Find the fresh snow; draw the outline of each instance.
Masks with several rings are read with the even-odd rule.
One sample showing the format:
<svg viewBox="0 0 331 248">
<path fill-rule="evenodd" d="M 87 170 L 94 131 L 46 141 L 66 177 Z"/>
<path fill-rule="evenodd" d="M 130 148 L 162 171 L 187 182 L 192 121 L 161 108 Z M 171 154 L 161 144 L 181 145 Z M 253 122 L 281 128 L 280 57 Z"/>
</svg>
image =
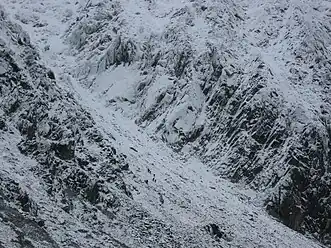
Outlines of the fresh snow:
<svg viewBox="0 0 331 248">
<path fill-rule="evenodd" d="M 118 147 L 127 157 L 132 173 L 127 175 L 125 180 L 132 189 L 134 201 L 158 219 L 176 226 L 180 232 L 186 229 L 200 228 L 211 223 L 217 223 L 226 234 L 226 239 L 220 241 L 219 247 L 243 247 L 247 248 L 268 247 L 300 248 L 305 247 L 321 247 L 321 245 L 286 227 L 270 217 L 265 211 L 263 205 L 263 195 L 230 182 L 214 175 L 204 164 L 194 157 L 188 158 L 176 153 L 143 129 L 139 127 L 128 117 L 131 113 L 120 111 L 108 107 L 112 99 L 124 97 L 131 101 L 133 97 L 135 85 L 140 76 L 139 72 L 124 66 L 120 66 L 100 73 L 89 88 L 83 87 L 75 76 L 75 70 L 80 66 L 65 41 L 65 35 L 71 21 L 75 19 L 82 10 L 77 8 L 84 3 L 75 4 L 76 1 L 54 0 L 23 0 L 19 1 L 3 0 L 2 4 L 11 15 L 31 36 L 32 44 L 36 44 L 46 65 L 56 72 L 57 82 L 64 90 L 72 92 L 81 105 L 89 111 L 105 135 L 114 138 Z M 1 173 L 10 176 L 15 176 L 17 181 L 26 186 L 28 192 L 36 194 L 35 199 L 39 199 L 41 204 L 46 207 L 41 212 L 49 219 L 53 214 L 64 222 L 70 222 L 68 228 L 58 229 L 50 219 L 47 224 L 55 240 L 60 240 L 65 233 L 75 232 L 68 235 L 80 240 L 81 247 L 94 247 L 93 240 L 85 243 L 83 235 L 79 236 L 75 230 L 82 228 L 76 219 L 54 209 L 47 201 L 47 196 L 40 195 L 40 184 L 36 181 L 31 181 L 33 177 L 26 164 L 32 166 L 35 162 L 20 155 L 18 149 L 12 146 L 13 135 L 0 142 L 0 153 Z M 181 8 L 188 8 L 188 12 L 193 1 L 162 0 L 158 1 L 125 0 L 120 3 L 124 10 L 123 14 L 128 21 L 128 29 L 131 35 L 144 39 L 152 33 L 158 35 L 170 20 L 167 14 Z M 252 52 L 266 60 L 277 78 L 284 78 L 285 69 L 277 55 L 277 44 L 266 51 L 262 49 Z M 245 14 L 255 17 L 247 22 L 247 30 L 260 23 L 259 6 L 263 1 L 248 2 L 250 10 Z M 195 49 L 199 50 L 204 43 L 199 36 L 207 37 L 204 21 L 197 19 L 192 31 L 197 36 L 194 41 Z M 149 96 L 155 96 L 164 91 L 171 82 L 167 77 L 161 76 L 157 79 L 159 83 L 149 89 Z M 117 233 L 113 228 L 112 233 L 117 239 L 134 247 L 145 247 L 144 245 L 138 246 L 132 241 L 132 237 L 124 235 L 121 228 Z M 4 244 L 8 243 L 9 227 L 5 226 L 0 232 L 0 241 Z M 293 99 L 291 86 L 282 81 L 280 88 L 289 94 L 288 99 Z M 188 130 L 197 117 L 188 116 L 185 123 L 177 123 Z M 317 100 L 304 95 L 304 99 L 294 99 L 304 102 L 301 104 L 314 104 Z M 185 115 L 182 109 L 186 109 L 186 99 L 182 99 L 183 108 L 179 106 L 174 116 Z M 255 37 L 247 36 L 247 43 L 257 43 Z M 145 109 L 152 105 L 153 99 L 145 101 Z M 16 156 L 15 164 L 8 160 Z M 34 24 L 43 23 L 42 27 Z M 84 1 L 88 4 L 94 1 Z M 209 3 L 216 4 L 217 0 Z M 6 68 L 0 68 L 0 72 Z"/>
</svg>

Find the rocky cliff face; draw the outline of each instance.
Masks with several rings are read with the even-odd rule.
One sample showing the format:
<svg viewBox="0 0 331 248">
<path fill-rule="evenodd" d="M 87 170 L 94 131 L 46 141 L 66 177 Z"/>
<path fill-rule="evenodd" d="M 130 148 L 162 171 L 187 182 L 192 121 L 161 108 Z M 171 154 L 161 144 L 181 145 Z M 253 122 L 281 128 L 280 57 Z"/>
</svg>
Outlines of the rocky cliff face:
<svg viewBox="0 0 331 248">
<path fill-rule="evenodd" d="M 178 151 L 191 154 L 197 154 L 220 175 L 225 176 L 236 182 L 242 182 L 258 190 L 267 192 L 266 204 L 270 213 L 295 230 L 319 234 L 318 238 L 329 237 L 330 203 L 329 180 L 330 152 L 330 107 L 329 90 L 330 76 L 330 5 L 322 1 L 286 1 L 250 2 L 246 7 L 245 2 L 217 1 L 168 4 L 156 1 L 139 3 L 134 6 L 127 6 L 119 3 L 110 5 L 96 1 L 85 7 L 77 23 L 71 27 L 67 39 L 82 62 L 77 74 L 88 87 L 104 98 L 107 106 L 121 109 L 139 125 L 153 133 Z M 154 19 L 153 25 L 148 21 Z"/>
<path fill-rule="evenodd" d="M 77 201 L 91 206 L 86 206 L 86 211 L 92 211 L 93 206 L 98 204 L 98 208 L 108 210 L 110 215 L 117 207 L 120 202 L 113 189 L 130 197 L 131 195 L 121 177 L 128 167 L 124 160 L 124 155 L 118 153 L 109 140 L 96 128 L 95 123 L 90 114 L 80 107 L 70 94 L 57 86 L 57 82 L 53 72 L 42 65 L 37 52 L 31 43 L 27 34 L 17 25 L 9 21 L 3 9 L 1 9 L 1 42 L 0 46 L 1 60 L 0 92 L 1 96 L 1 133 L 2 171 L 0 177 L 1 217 L 8 230 L 8 234 L 13 233 L 10 247 L 61 247 L 59 240 L 54 241 L 43 228 L 45 221 L 53 222 L 54 227 L 58 228 L 65 219 L 51 220 L 51 215 L 57 216 L 73 214 L 76 209 Z M 72 242 L 71 247 L 80 245 Z M 116 247 L 125 247 L 118 244 Z"/>
<path fill-rule="evenodd" d="M 221 0 L 199 1 L 80 1 L 76 3 L 58 2 L 48 0 L 49 8 L 29 1 L 26 13 L 11 16 L 17 21 L 12 22 L 4 9 L 0 9 L 0 133 L 3 170 L 0 174 L 0 216 L 2 220 L 0 246 L 23 247 L 110 247 L 260 247 L 302 247 L 301 236 L 280 243 L 289 230 L 280 230 L 266 217 L 255 212 L 251 197 L 244 197 L 216 177 L 224 177 L 259 192 L 254 200 L 262 198 L 263 206 L 272 215 L 294 230 L 311 235 L 327 244 L 331 243 L 330 166 L 330 89 L 331 5 L 324 1 L 239 1 Z M 193 155 L 204 161 L 204 167 L 191 161 Z M 258 230 L 252 237 L 244 231 L 253 226 Z M 8 11 L 19 7 L 15 3 L 7 1 Z M 172 152 L 156 141 L 160 139 L 178 154 Z M 58 51 L 59 36 L 64 42 L 64 50 Z M 35 32 L 32 41 L 23 29 Z M 275 230 L 275 234 L 261 233 L 261 229 Z M 123 121 L 118 112 L 135 123 Z M 55 20 L 60 18 L 62 26 L 57 27 Z M 8 240 L 6 234 L 11 233 L 15 238 Z M 147 133 L 154 138 L 147 138 L 141 133 Z M 215 177 L 207 173 L 210 168 Z M 59 27 L 65 33 L 57 33 Z M 46 63 L 55 70 L 48 69 Z"/>
<path fill-rule="evenodd" d="M 157 163 L 162 166 L 173 154 L 169 154 L 154 158 L 163 149 L 146 149 L 146 155 L 143 149 L 148 144 L 154 148 L 153 142 L 148 142 L 138 150 L 133 146 L 143 137 L 137 133 L 127 141 L 128 131 L 120 128 L 124 123 L 118 118 L 111 122 L 104 119 L 100 120 L 94 111 L 75 100 L 74 94 L 60 86 L 63 75 L 58 75 L 46 67 L 37 50 L 30 40 L 29 35 L 17 24 L 12 21 L 1 6 L 0 13 L 0 100 L 0 160 L 1 164 L 0 179 L 0 247 L 27 247 L 31 248 L 50 247 L 181 247 L 229 247 L 230 232 L 211 216 L 221 216 L 209 211 L 211 196 L 204 196 L 204 205 L 195 201 L 189 190 L 195 187 L 195 182 L 187 183 L 188 188 L 182 189 L 184 174 L 170 171 L 160 171 L 168 177 L 155 175 L 159 168 L 151 165 Z M 179 160 L 171 159 L 168 164 L 176 163 L 182 167 Z M 141 157 L 133 158 L 131 154 L 142 153 Z M 207 184 L 204 189 L 212 191 Z M 205 212 L 200 208 L 207 205 Z M 179 219 L 185 214 L 187 218 Z"/>
</svg>

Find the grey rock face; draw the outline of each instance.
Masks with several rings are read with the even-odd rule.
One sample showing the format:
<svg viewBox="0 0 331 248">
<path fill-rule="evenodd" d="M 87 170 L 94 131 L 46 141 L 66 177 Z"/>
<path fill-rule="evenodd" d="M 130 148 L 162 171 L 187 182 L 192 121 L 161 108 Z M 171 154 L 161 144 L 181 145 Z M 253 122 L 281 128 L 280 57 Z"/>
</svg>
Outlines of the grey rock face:
<svg viewBox="0 0 331 248">
<path fill-rule="evenodd" d="M 58 209 L 54 211 L 71 213 L 76 211 L 73 202 L 82 201 L 87 201 L 101 209 L 116 209 L 120 202 L 116 194 L 121 194 L 131 197 L 130 192 L 122 179 L 123 169 L 128 170 L 128 166 L 125 162 L 123 154 L 117 153 L 111 142 L 95 127 L 95 123 L 90 114 L 80 107 L 71 95 L 56 85 L 54 74 L 43 66 L 35 49 L 27 38 L 20 38 L 12 40 L 7 36 L 3 35 L 4 40 L 0 45 L 1 68 L 7 68 L 1 72 L 0 85 L 1 142 L 15 134 L 21 139 L 14 138 L 12 142 L 23 155 L 36 161 L 36 165 L 31 167 L 27 161 L 26 168 L 42 186 L 41 192 L 36 192 L 32 189 L 27 189 L 25 185 L 15 180 L 15 173 L 12 178 L 6 176 L 6 169 L 0 176 L 0 195 L 1 231 L 8 229 L 8 233 L 13 232 L 12 242 L 17 243 L 11 247 L 63 247 L 69 243 L 65 241 L 53 240 L 54 232 L 50 231 L 49 218 L 46 223 L 48 230 L 44 228 L 45 222 L 39 218 L 46 213 L 42 201 L 49 201 Z M 9 21 L 5 13 L 0 8 L 0 29 L 2 33 L 10 33 L 12 38 L 19 37 L 28 37 L 21 28 Z M 12 163 L 15 164 L 14 151 L 9 150 Z M 117 244 L 113 247 L 125 247 L 125 245 Z M 22 173 L 18 167 L 16 173 Z M 38 197 L 44 194 L 43 199 Z M 94 149 L 89 148 L 94 144 Z"/>
<path fill-rule="evenodd" d="M 2 225 L 6 227 L 13 232 L 16 236 L 16 240 L 12 236 L 12 247 L 24 247 L 32 248 L 36 247 L 55 248 L 59 247 L 57 244 L 41 226 L 39 223 L 41 223 L 24 215 L 15 209 L 11 208 L 4 203 L 3 199 L 0 199 L 0 216 Z M 8 230 L 8 236 L 10 234 Z"/>
<path fill-rule="evenodd" d="M 244 183 L 257 190 L 267 192 L 266 206 L 269 212 L 290 227 L 301 232 L 318 233 L 317 238 L 327 240 L 330 234 L 329 222 L 331 209 L 329 189 L 330 175 L 330 115 L 328 111 L 330 104 L 329 72 L 330 66 L 330 22 L 328 18 L 327 5 L 321 1 L 289 3 L 285 1 L 269 2 L 247 6 L 227 1 L 221 1 L 208 5 L 196 1 L 185 6 L 158 16 L 153 11 L 147 12 L 164 24 L 160 32 L 153 30 L 149 33 L 142 31 L 143 35 L 134 32 L 125 8 L 112 4 L 112 11 L 116 13 L 116 19 L 110 22 L 103 18 L 104 8 L 96 5 L 87 9 L 90 17 L 81 19 L 81 24 L 74 25 L 72 33 L 82 32 L 81 25 L 102 19 L 104 24 L 102 46 L 98 34 L 85 32 L 84 38 L 97 49 L 90 50 L 86 48 L 77 52 L 79 59 L 88 56 L 93 57 L 83 62 L 76 76 L 91 80 L 91 88 L 106 99 L 109 107 L 120 108 L 139 125 L 154 133 L 177 151 L 189 150 L 191 154 L 198 154 L 217 174 L 228 177 L 235 182 Z M 134 89 L 129 99 L 120 94 L 113 96 L 111 83 L 100 90 L 97 79 L 99 68 L 93 61 L 100 61 L 103 69 L 115 70 L 118 66 L 128 68 L 139 68 L 140 73 L 132 84 Z M 158 10 L 156 2 L 150 4 L 149 9 Z M 114 47 L 119 42 L 109 41 L 105 37 L 123 43 Z"/>
<path fill-rule="evenodd" d="M 92 0 L 77 2 L 77 12 L 63 37 L 76 61 L 73 66 L 67 65 L 67 72 L 104 102 L 107 107 L 121 111 L 138 125 L 187 157 L 197 154 L 217 175 L 248 186 L 264 194 L 265 206 L 269 213 L 296 231 L 312 235 L 325 243 L 331 242 L 330 168 L 330 61 L 331 30 L 329 7 L 324 1 L 270 1 L 249 3 L 226 0 L 194 1 L 175 1 L 171 4 L 159 5 L 161 1 L 137 1 L 139 11 L 132 11 L 131 2 Z M 105 247 L 164 247 L 232 247 L 232 236 L 218 223 L 209 221 L 187 228 L 172 215 L 167 216 L 167 203 L 174 198 L 179 185 L 173 184 L 170 192 L 158 192 L 154 170 L 153 177 L 137 179 L 143 186 L 141 192 L 125 182 L 125 177 L 135 178 L 130 169 L 136 165 L 118 150 L 118 145 L 113 137 L 115 130 L 108 130 L 110 134 L 98 126 L 91 113 L 78 104 L 72 95 L 58 85 L 62 78 L 44 66 L 36 49 L 20 26 L 11 22 L 4 11 L 0 9 L 0 138 L 6 170 L 0 171 L 0 229 L 14 235 L 14 239 L 8 241 L 0 234 L 0 248 L 5 241 L 14 247 Z M 259 241 L 240 240 L 235 244 L 255 246 Z M 127 147 L 139 156 L 140 148 L 133 147 Z M 181 200 L 175 203 L 184 209 L 188 207 Z M 144 193 L 147 199 L 139 203 L 139 195 Z M 44 28 L 44 24 L 38 21 L 35 27 Z M 30 21 L 19 17 L 24 26 Z M 68 12 L 64 19 L 69 19 L 72 13 Z M 47 45 L 43 50 L 48 51 L 52 48 Z M 190 197 L 184 201 L 192 203 Z"/>
<path fill-rule="evenodd" d="M 215 241 L 198 227 L 186 230 L 175 222 L 167 222 L 150 212 L 133 199 L 132 191 L 137 190 L 126 184 L 124 176 L 134 177 L 130 168 L 135 165 L 128 162 L 125 155 L 118 151 L 116 142 L 112 134 L 116 131 L 108 129 L 106 133 L 97 125 L 89 112 L 79 105 L 72 95 L 58 85 L 58 80 L 54 73 L 45 67 L 35 47 L 30 42 L 27 35 L 20 26 L 12 23 L 1 7 L 0 10 L 0 29 L 1 33 L 0 54 L 1 73 L 0 78 L 0 142 L 1 162 L 0 179 L 0 247 L 56 248 L 61 247 L 114 247 L 118 248 L 137 247 L 180 247 L 184 244 L 189 247 L 210 247 Z M 117 64 L 117 59 L 131 62 L 125 50 L 129 45 L 119 45 L 115 60 L 108 65 Z"/>
</svg>

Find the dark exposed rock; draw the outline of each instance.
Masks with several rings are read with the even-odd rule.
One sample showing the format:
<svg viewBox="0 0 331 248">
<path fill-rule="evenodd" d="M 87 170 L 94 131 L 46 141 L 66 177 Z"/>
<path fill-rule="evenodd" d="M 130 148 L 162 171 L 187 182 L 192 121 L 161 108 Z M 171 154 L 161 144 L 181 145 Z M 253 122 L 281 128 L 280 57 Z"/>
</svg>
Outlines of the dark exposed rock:
<svg viewBox="0 0 331 248">
<path fill-rule="evenodd" d="M 321 131 L 315 128 L 307 127 L 305 131 L 300 138 L 300 144 L 293 148 L 293 153 L 288 157 L 287 162 L 290 166 L 288 173 L 292 183 L 279 188 L 279 194 L 274 196 L 272 200 L 273 204 L 268 207 L 268 211 L 272 214 L 277 216 L 287 225 L 292 228 L 301 232 L 320 233 L 320 238 L 324 241 L 328 241 L 330 237 L 330 229 L 327 224 L 331 216 L 330 194 L 329 175 L 325 165 L 330 163 L 329 150 L 331 138 L 327 127 L 324 134 L 327 137 L 321 138 Z"/>
<path fill-rule="evenodd" d="M 113 65 L 128 64 L 132 63 L 135 60 L 136 56 L 136 45 L 130 40 L 125 40 L 124 41 L 121 36 L 117 37 L 112 45 L 101 59 L 98 65 L 98 71 L 102 71 L 107 69 L 108 68 Z"/>
<path fill-rule="evenodd" d="M 62 144 L 60 143 L 53 143 L 51 149 L 53 149 L 55 152 L 56 156 L 57 156 L 61 159 L 66 160 L 70 160 L 74 158 L 75 156 L 75 146 L 74 141 L 70 141 L 67 143 Z"/>
<path fill-rule="evenodd" d="M 122 165 L 121 164 L 121 169 L 125 171 L 129 170 L 129 165 L 130 164 L 126 163 Z"/>
<path fill-rule="evenodd" d="M 44 227 L 45 225 L 45 221 L 44 220 L 40 220 L 36 223 L 41 227 Z"/>
<path fill-rule="evenodd" d="M 210 224 L 206 226 L 205 225 L 205 230 L 216 239 L 225 239 L 226 237 L 226 235 L 224 231 L 220 230 L 219 226 L 218 225 L 211 223 L 213 224 Z"/>
<path fill-rule="evenodd" d="M 14 101 L 12 104 L 11 104 L 9 108 L 6 112 L 8 113 L 6 114 L 12 114 L 16 112 L 20 106 L 20 104 L 19 100 Z"/>
<path fill-rule="evenodd" d="M 178 79 L 179 78 L 183 75 L 184 71 L 190 62 L 190 54 L 183 51 L 183 52 L 180 53 L 177 59 L 177 61 L 175 65 L 174 64 L 174 69 L 175 75 Z"/>
<path fill-rule="evenodd" d="M 7 130 L 7 126 L 6 125 L 5 120 L 3 120 L 0 116 L 0 130 L 6 131 Z"/>
<path fill-rule="evenodd" d="M 136 152 L 138 152 L 138 150 L 132 147 L 130 147 L 130 149 Z"/>
<path fill-rule="evenodd" d="M 124 156 L 115 150 L 111 142 L 103 137 L 96 127 L 91 115 L 74 100 L 72 95 L 57 86 L 54 82 L 55 78 L 54 73 L 47 69 L 40 63 L 38 54 L 26 39 L 9 45 L 18 52 L 13 54 L 9 49 L 1 49 L 1 61 L 9 65 L 4 74 L 0 78 L 0 112 L 4 114 L 0 119 L 0 126 L 1 132 L 8 132 L 8 122 L 20 141 L 15 139 L 13 145 L 17 144 L 18 150 L 27 158 L 35 162 L 34 166 L 28 161 L 26 167 L 39 182 L 43 192 L 33 192 L 30 188 L 26 189 L 14 180 L 0 177 L 0 195 L 15 208 L 11 210 L 0 204 L 0 215 L 4 211 L 7 219 L 15 230 L 21 247 L 37 247 L 33 241 L 37 240 L 46 244 L 42 247 L 59 247 L 49 236 L 46 222 L 40 219 L 40 200 L 35 196 L 45 194 L 52 203 L 69 213 L 77 211 L 77 207 L 72 201 L 79 201 L 86 205 L 92 205 L 99 204 L 100 211 L 112 211 L 121 207 L 121 199 L 115 195 L 120 194 L 127 198 L 132 196 L 129 188 L 125 184 L 122 177 L 129 169 Z M 22 211 L 24 215 L 17 213 L 15 209 Z M 14 29 L 10 32 L 14 34 L 18 31 Z M 119 245 L 114 245 L 114 247 L 126 247 Z M 28 221 L 25 216 L 32 219 Z M 0 26 L 7 24 L 2 22 Z M 8 133 L 1 137 L 7 137 Z M 105 180 L 111 177 L 113 180 Z M 93 143 L 94 149 L 90 148 Z"/>
<path fill-rule="evenodd" d="M 46 231 L 42 229 L 38 223 L 28 218 L 23 215 L 18 211 L 13 208 L 9 207 L 1 198 L 0 201 L 0 216 L 2 223 L 6 223 L 6 225 L 10 226 L 16 234 L 16 237 L 12 237 L 12 242 L 17 244 L 21 247 L 28 248 L 35 248 L 39 247 L 34 245 L 31 241 L 38 242 L 43 242 L 44 247 L 55 248 L 59 248 L 58 244 L 52 239 Z"/>
<path fill-rule="evenodd" d="M 94 183 L 92 187 L 87 189 L 86 193 L 86 197 L 90 202 L 94 204 L 98 202 L 100 197 L 100 186 L 101 186 L 99 182 L 95 182 L 97 183 Z"/>
<path fill-rule="evenodd" d="M 47 73 L 48 78 L 52 79 L 50 80 L 55 80 L 55 75 L 53 71 L 49 70 Z"/>
</svg>

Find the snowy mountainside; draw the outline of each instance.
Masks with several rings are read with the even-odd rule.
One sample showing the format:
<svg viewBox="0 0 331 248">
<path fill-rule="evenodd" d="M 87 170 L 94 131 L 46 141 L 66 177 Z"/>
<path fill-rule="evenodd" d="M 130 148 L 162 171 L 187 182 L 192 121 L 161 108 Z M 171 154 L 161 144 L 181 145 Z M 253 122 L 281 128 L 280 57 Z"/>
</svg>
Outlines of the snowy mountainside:
<svg viewBox="0 0 331 248">
<path fill-rule="evenodd" d="M 149 132 L 157 136 L 178 151 L 188 154 L 197 154 L 219 175 L 228 177 L 237 182 L 242 182 L 267 193 L 267 206 L 270 212 L 295 230 L 317 234 L 316 238 L 326 239 L 330 232 L 329 221 L 331 217 L 329 168 L 330 164 L 330 88 L 330 3 L 326 1 L 218 1 L 120 1 L 109 3 L 102 1 L 89 1 L 81 7 L 76 22 L 68 29 L 66 41 L 72 48 L 72 54 L 77 57 L 78 67 L 73 68 L 76 77 L 96 95 L 104 100 L 106 106 L 119 110 Z"/>
<path fill-rule="evenodd" d="M 270 219 L 259 206 L 254 205 L 259 201 L 255 193 L 240 190 L 227 181 L 218 179 L 198 161 L 192 160 L 185 162 L 162 143 L 154 142 L 131 121 L 106 108 L 87 92 L 76 86 L 84 102 L 78 103 L 67 90 L 58 85 L 60 74 L 56 75 L 44 66 L 27 34 L 20 27 L 9 20 L 5 12 L 1 8 L 1 130 L 0 219 L 0 247 L 190 247 L 247 247 L 268 246 L 300 247 L 307 243 L 314 247 L 320 246 L 285 228 L 275 221 Z M 254 233 L 246 231 L 256 225 Z"/>
<path fill-rule="evenodd" d="M 8 20 L 5 12 L 1 8 L 1 151 L 1 176 L 0 180 L 1 212 L 1 231 L 1 247 L 62 247 L 61 242 L 71 247 L 78 245 L 82 242 L 92 245 L 88 240 L 74 241 L 85 233 L 84 226 L 76 221 L 74 216 L 75 206 L 82 204 L 82 209 L 92 212 L 92 204 L 99 204 L 99 208 L 115 208 L 119 201 L 114 191 L 122 192 L 126 195 L 130 196 L 125 184 L 121 177 L 122 171 L 126 171 L 128 166 L 124 161 L 124 155 L 117 153 L 111 142 L 100 133 L 89 113 L 82 109 L 68 92 L 64 91 L 56 85 L 54 73 L 46 68 L 40 63 L 38 54 L 30 42 L 28 35 L 17 25 Z M 66 232 L 66 220 L 72 226 L 72 230 L 83 230 L 75 233 Z M 114 247 L 125 247 L 114 240 Z M 42 228 L 47 221 L 48 231 Z M 93 246 L 102 241 L 95 240 Z M 11 239 L 7 238 L 12 232 Z M 90 206 L 83 206 L 90 202 Z"/>
<path fill-rule="evenodd" d="M 279 81 L 283 78 L 282 71 L 272 79 L 269 67 L 281 68 L 273 60 L 266 62 L 275 53 L 259 55 L 257 41 L 264 38 L 245 31 L 259 26 L 262 31 L 266 26 L 257 18 L 267 18 L 272 11 L 281 12 L 285 2 L 279 2 L 279 8 L 271 9 L 257 1 L 250 7 L 245 2 L 225 1 L 79 1 L 29 0 L 21 2 L 5 0 L 5 9 L 9 14 L 9 18 L 1 9 L 1 49 L 3 53 L 1 64 L 1 165 L 3 169 L 0 180 L 0 247 L 263 247 L 321 247 L 321 245 L 282 225 L 266 214 L 263 208 L 264 201 L 275 195 L 291 192 L 295 202 L 289 202 L 292 198 L 276 199 L 268 206 L 292 228 L 313 233 L 327 239 L 328 195 L 326 171 L 313 175 L 319 188 L 310 190 L 310 195 L 306 196 L 307 185 L 298 185 L 294 178 L 280 176 L 271 188 L 268 182 L 276 173 L 298 167 L 305 177 L 306 169 L 315 166 L 314 159 L 323 160 L 321 166 L 325 166 L 328 141 L 324 125 L 320 125 L 310 110 L 309 101 L 316 99 L 327 106 L 323 84 L 307 97 L 302 97 L 302 110 L 290 111 L 296 103 L 288 96 L 304 96 L 291 81 L 291 95 L 287 95 Z M 214 174 L 225 175 L 238 181 L 242 180 L 259 190 L 266 190 L 260 193 L 242 189 Z M 303 121 L 310 123 L 315 132 L 306 138 L 311 147 L 305 148 L 299 135 L 305 126 Z M 304 199 L 325 195 L 322 202 L 314 201 L 327 212 L 314 212 Z M 327 19 L 327 2 L 316 7 L 321 14 L 315 20 Z M 303 155 L 290 163 L 283 158 L 294 150 Z M 301 161 L 308 152 L 312 162 L 308 166 Z M 328 35 L 323 30 L 314 37 L 323 37 L 328 43 Z M 165 144 L 157 140 L 158 137 L 181 153 L 175 153 Z M 190 156 L 194 153 L 199 154 L 206 164 Z M 320 68 L 314 75 L 322 78 L 326 75 Z M 327 72 L 328 63 L 324 59 L 320 67 Z M 295 207 L 309 210 L 300 215 Z M 256 176 L 260 165 L 267 167 Z M 309 2 L 295 2 L 304 8 Z M 32 39 L 17 25 L 10 18 L 23 27 Z M 309 118 L 302 117 L 302 112 L 307 112 Z M 256 23 L 246 21 L 253 16 Z M 272 155 L 259 157 L 260 153 Z M 327 57 L 328 48 L 322 53 Z M 15 237 L 8 240 L 8 233 Z M 292 188 L 281 188 L 293 184 Z M 295 68 L 303 68 L 300 63 Z"/>
</svg>

